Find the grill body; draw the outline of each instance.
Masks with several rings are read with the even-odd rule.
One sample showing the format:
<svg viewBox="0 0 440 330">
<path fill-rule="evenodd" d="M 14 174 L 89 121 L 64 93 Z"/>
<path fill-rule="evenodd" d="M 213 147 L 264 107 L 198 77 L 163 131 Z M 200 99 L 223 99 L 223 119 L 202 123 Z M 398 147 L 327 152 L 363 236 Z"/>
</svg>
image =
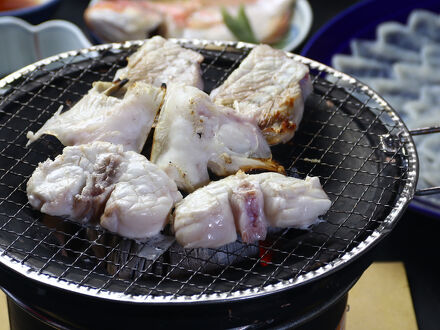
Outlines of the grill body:
<svg viewBox="0 0 440 330">
<path fill-rule="evenodd" d="M 4 269 L 0 273 L 6 279 L 1 282 L 10 300 L 9 308 L 17 311 L 18 316 L 27 314 L 27 320 L 22 316 L 16 330 L 28 329 L 32 326 L 45 324 L 49 326 L 64 329 L 84 329 L 88 328 L 101 329 L 124 328 L 149 327 L 156 329 L 167 329 L 180 327 L 195 329 L 204 329 L 208 326 L 213 329 L 233 329 L 237 328 L 254 329 L 302 328 L 307 329 L 335 329 L 341 318 L 346 305 L 347 292 L 353 286 L 370 262 L 370 257 L 363 258 L 335 274 L 297 289 L 288 290 L 283 293 L 257 298 L 228 302 L 184 304 L 131 304 L 99 299 L 58 289 L 24 278 Z"/>
<path fill-rule="evenodd" d="M 354 79 L 321 64 L 295 55 L 288 55 L 310 66 L 314 89 L 306 103 L 305 114 L 293 141 L 272 148 L 273 158 L 285 167 L 289 176 L 319 176 L 324 189 L 333 203 L 321 222 L 308 231 L 287 229 L 278 234 L 264 247 L 256 246 L 261 252 L 257 255 L 241 255 L 243 250 L 211 249 L 214 255 L 240 256 L 240 263 L 217 264 L 213 259 L 196 256 L 191 251 L 170 247 L 146 266 L 141 244 L 111 234 L 100 228 L 83 226 L 69 220 L 45 216 L 31 208 L 27 202 L 26 183 L 38 163 L 59 154 L 63 147 L 54 139 L 47 137 L 26 148 L 26 131 L 37 131 L 60 105 L 69 107 L 82 97 L 96 80 L 111 81 L 116 70 L 125 65 L 127 58 L 142 42 L 128 42 L 123 44 L 104 45 L 58 55 L 22 69 L 0 81 L 0 263 L 7 272 L 17 273 L 44 290 L 103 304 L 130 305 L 128 310 L 149 311 L 152 316 L 170 311 L 185 308 L 187 313 L 197 306 L 194 316 L 213 315 L 209 311 L 219 311 L 219 315 L 228 319 L 233 306 L 243 306 L 255 315 L 257 306 L 268 306 L 277 301 L 282 312 L 290 310 L 283 306 L 299 306 L 291 303 L 296 291 L 307 290 L 308 295 L 314 286 L 318 295 L 322 285 L 331 286 L 349 264 L 364 264 L 340 285 L 346 289 L 365 267 L 364 261 L 358 259 L 390 232 L 413 196 L 417 178 L 417 156 L 411 136 L 402 121 L 380 96 Z M 209 91 L 223 82 L 253 47 L 244 43 L 234 43 L 176 40 L 179 44 L 200 52 L 205 58 L 202 67 L 205 91 Z M 187 266 L 194 261 L 198 263 L 198 267 Z"/>
</svg>

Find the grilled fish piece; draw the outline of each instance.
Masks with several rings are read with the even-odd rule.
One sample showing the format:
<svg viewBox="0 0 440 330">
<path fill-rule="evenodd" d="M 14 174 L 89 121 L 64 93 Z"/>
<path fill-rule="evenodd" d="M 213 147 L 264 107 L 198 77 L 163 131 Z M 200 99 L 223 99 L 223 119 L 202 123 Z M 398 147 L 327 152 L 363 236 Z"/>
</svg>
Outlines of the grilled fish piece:
<svg viewBox="0 0 440 330">
<path fill-rule="evenodd" d="M 236 228 L 244 242 L 249 243 L 265 239 L 266 237 L 268 225 L 264 211 L 264 195 L 258 182 L 251 182 L 247 180 L 241 180 L 238 184 L 233 186 L 229 198 L 230 204 L 234 217 Z"/>
<path fill-rule="evenodd" d="M 133 151 L 124 152 L 122 146 L 100 141 L 89 144 L 70 147 L 63 149 L 63 153 L 52 160 L 48 159 L 37 167 L 27 184 L 27 192 L 30 204 L 41 212 L 57 216 L 67 216 L 77 221 L 84 222 L 99 220 L 102 227 L 129 238 L 144 239 L 155 235 L 161 231 L 168 221 L 168 216 L 175 202 L 179 201 L 182 197 L 173 181 L 168 178 L 166 174 L 143 156 Z"/>
<path fill-rule="evenodd" d="M 92 87 L 86 95 L 69 110 L 61 113 L 62 107 L 35 133 L 29 131 L 27 135 L 29 140 L 28 145 L 36 140 L 44 134 L 54 135 L 66 146 L 85 144 L 94 141 L 104 141 L 123 145 L 125 150 L 141 151 L 151 129 L 156 114 L 159 109 L 165 94 L 163 88 L 158 88 L 143 82 L 138 82 L 125 87 L 123 82 L 114 83 L 106 82 L 94 82 Z"/>
<path fill-rule="evenodd" d="M 270 145 L 286 142 L 292 138 L 302 118 L 304 109 L 304 101 L 312 90 L 308 67 L 290 58 L 282 51 L 274 49 L 266 45 L 259 45 L 253 49 L 236 70 L 232 72 L 223 84 L 211 92 L 211 97 L 216 104 L 231 107 L 242 117 L 256 122 Z"/>
<path fill-rule="evenodd" d="M 323 190 L 317 177 L 308 177 L 304 180 L 284 176 L 278 173 L 263 173 L 249 176 L 241 172 L 236 174 L 210 184 L 188 195 L 180 202 L 176 206 L 174 214 L 173 225 L 177 242 L 185 248 L 216 248 L 234 242 L 237 237 L 235 232 L 239 231 L 242 241 L 249 243 L 265 239 L 268 226 L 280 228 L 291 227 L 305 229 L 315 223 L 319 215 L 325 214 L 332 204 Z"/>
<path fill-rule="evenodd" d="M 118 70 L 115 75 L 115 80 L 129 79 L 130 82 L 143 81 L 158 87 L 164 84 L 168 85 L 172 83 L 190 85 L 203 90 L 203 82 L 201 74 L 200 65 L 204 58 L 198 52 L 183 48 L 175 43 L 167 40 L 159 36 L 155 36 L 147 41 L 134 53 L 128 59 L 128 66 Z"/>
<path fill-rule="evenodd" d="M 177 183 L 178 187 L 189 192 L 209 182 L 208 168 L 217 175 L 222 176 L 234 173 L 239 169 L 254 169 L 283 170 L 271 160 L 271 152 L 258 127 L 251 122 L 238 116 L 233 109 L 223 107 L 214 104 L 208 95 L 196 88 L 189 86 L 173 86 L 168 89 L 164 104 L 160 113 L 153 140 L 151 160 L 168 174 Z"/>
<path fill-rule="evenodd" d="M 167 222 L 167 218 L 174 204 L 181 199 L 181 195 L 177 190 L 175 183 L 167 177 L 165 173 L 154 164 L 150 162 L 143 156 L 134 152 L 125 152 L 124 159 L 120 167 L 121 174 L 108 199 L 103 213 L 100 219 L 101 226 L 124 237 L 140 239 L 147 237 L 151 237 L 159 233 L 164 227 Z"/>
<path fill-rule="evenodd" d="M 315 223 L 319 216 L 325 214 L 329 209 L 331 205 L 331 201 L 323 190 L 318 177 L 306 177 L 304 180 L 291 177 L 287 177 L 277 173 L 263 173 L 250 177 L 250 181 L 258 180 L 264 195 L 264 209 L 269 226 L 280 228 L 291 228 L 306 229 Z"/>
</svg>

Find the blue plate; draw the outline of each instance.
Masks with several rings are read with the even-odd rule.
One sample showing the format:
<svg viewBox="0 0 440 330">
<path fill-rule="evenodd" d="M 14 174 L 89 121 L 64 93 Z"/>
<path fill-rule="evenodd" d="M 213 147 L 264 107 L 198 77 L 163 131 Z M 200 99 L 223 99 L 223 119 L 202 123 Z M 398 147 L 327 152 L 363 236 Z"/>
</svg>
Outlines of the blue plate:
<svg viewBox="0 0 440 330">
<path fill-rule="evenodd" d="M 349 43 L 351 39 L 370 39 L 374 40 L 376 37 L 375 33 L 377 25 L 383 22 L 390 21 L 397 21 L 405 24 L 411 11 L 417 8 L 422 8 L 436 12 L 440 11 L 440 1 L 438 0 L 369 0 L 360 2 L 337 15 L 320 29 L 316 34 L 312 36 L 302 50 L 301 55 L 318 61 L 325 64 L 330 65 L 332 56 L 337 53 L 342 54 L 350 54 Z"/>
<path fill-rule="evenodd" d="M 302 50 L 301 55 L 318 61 L 327 65 L 331 65 L 331 60 L 334 54 L 351 54 L 350 47 L 350 40 L 355 39 L 365 39 L 376 40 L 376 29 L 378 24 L 388 21 L 396 21 L 405 24 L 410 13 L 415 9 L 426 9 L 434 12 L 439 13 L 440 9 L 440 0 L 368 0 L 360 2 L 337 15 L 320 29 L 316 34 L 312 36 Z M 440 207 L 423 198 L 416 198 L 410 203 L 410 208 L 433 217 L 440 218 Z"/>
</svg>

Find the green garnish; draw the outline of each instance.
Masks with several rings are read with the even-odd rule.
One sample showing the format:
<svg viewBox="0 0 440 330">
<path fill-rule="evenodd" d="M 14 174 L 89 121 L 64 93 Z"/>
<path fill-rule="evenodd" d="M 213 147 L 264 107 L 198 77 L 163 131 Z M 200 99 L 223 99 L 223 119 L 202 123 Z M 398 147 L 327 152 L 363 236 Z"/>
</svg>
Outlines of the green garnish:
<svg viewBox="0 0 440 330">
<path fill-rule="evenodd" d="M 241 4 L 238 13 L 237 17 L 231 16 L 224 6 L 221 7 L 221 11 L 224 23 L 236 38 L 241 41 L 253 43 L 259 43 L 254 34 L 251 26 L 247 17 L 243 4 Z"/>
</svg>

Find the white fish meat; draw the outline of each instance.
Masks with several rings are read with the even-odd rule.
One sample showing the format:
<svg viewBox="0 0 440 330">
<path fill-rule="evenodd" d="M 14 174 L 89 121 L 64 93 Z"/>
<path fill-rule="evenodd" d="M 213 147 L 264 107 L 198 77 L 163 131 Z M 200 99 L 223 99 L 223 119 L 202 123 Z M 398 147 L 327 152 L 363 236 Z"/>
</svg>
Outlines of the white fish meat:
<svg viewBox="0 0 440 330">
<path fill-rule="evenodd" d="M 384 63 L 392 63 L 400 61 L 419 63 L 421 62 L 421 57 L 419 53 L 411 50 L 407 50 L 391 45 L 375 41 L 363 40 L 357 40 L 355 39 L 350 42 L 350 47 L 352 52 L 355 57 L 360 57 L 373 60 Z"/>
<path fill-rule="evenodd" d="M 151 157 L 151 161 L 158 165 L 162 169 L 176 182 L 179 188 L 189 192 L 209 182 L 208 168 L 217 175 L 222 176 L 234 173 L 240 169 L 254 169 L 283 170 L 280 166 L 271 161 L 271 152 L 258 127 L 251 122 L 238 116 L 234 110 L 214 104 L 207 94 L 192 86 L 173 86 L 168 89 L 164 104 L 160 113 L 154 135 Z"/>
<path fill-rule="evenodd" d="M 339 54 L 332 57 L 332 66 L 336 69 L 340 71 L 353 76 L 359 79 L 366 78 L 389 78 L 393 75 L 391 66 L 387 63 L 380 62 L 374 59 L 345 55 L 341 55 Z"/>
<path fill-rule="evenodd" d="M 139 239 L 151 237 L 159 233 L 164 227 L 167 222 L 170 211 L 174 204 L 181 199 L 181 195 L 178 191 L 174 182 L 167 177 L 165 173 L 154 164 L 150 162 L 143 156 L 134 152 L 126 152 L 120 177 L 108 199 L 103 213 L 100 219 L 101 226 L 124 237 L 135 238 Z"/>
<path fill-rule="evenodd" d="M 436 44 L 429 44 L 425 46 L 424 46 L 421 53 L 423 64 L 428 67 L 433 67 L 437 69 L 440 68 L 440 45 Z"/>
<path fill-rule="evenodd" d="M 176 205 L 174 214 L 173 227 L 177 241 L 185 248 L 216 248 L 234 242 L 237 238 L 237 231 L 244 242 L 249 243 L 265 239 L 268 227 L 286 228 L 291 227 L 305 229 L 314 224 L 319 216 L 325 214 L 330 207 L 331 202 L 322 188 L 317 177 L 308 177 L 304 180 L 288 177 L 278 173 L 263 173 L 250 176 L 240 172 L 236 174 L 212 183 L 191 193 Z"/>
<path fill-rule="evenodd" d="M 139 82 L 125 86 L 120 86 L 124 83 L 95 82 L 89 92 L 69 110 L 61 113 L 61 108 L 35 133 L 29 131 L 27 135 L 30 144 L 45 134 L 54 135 L 66 146 L 84 144 L 95 141 L 104 141 L 123 145 L 125 150 L 141 151 L 150 131 L 157 112 L 161 106 L 165 93 L 163 89 L 152 86 L 143 82 Z"/>
<path fill-rule="evenodd" d="M 296 0 L 274 0 L 269 2 L 265 0 L 225 0 L 221 1 L 205 0 L 187 1 L 183 0 L 165 1 L 152 1 L 144 0 L 132 1 L 122 0 L 104 1 L 91 1 L 84 15 L 85 21 L 94 33 L 107 42 L 118 42 L 128 40 L 141 39 L 157 33 L 166 38 L 195 38 L 213 40 L 236 40 L 236 38 L 224 23 L 220 8 L 224 7 L 231 15 L 236 15 L 242 4 L 250 25 L 257 40 L 263 43 L 274 43 L 282 39 L 289 28 Z"/>
<path fill-rule="evenodd" d="M 229 187 L 216 185 L 211 184 L 204 188 L 200 188 L 185 198 L 183 203 L 176 206 L 174 222 L 174 229 L 176 238 L 179 244 L 186 248 L 195 248 L 199 247 L 208 248 L 216 248 L 233 242 L 237 240 L 236 228 L 232 211 L 229 200 Z"/>
<path fill-rule="evenodd" d="M 418 65 L 410 63 L 396 63 L 393 67 L 394 72 L 395 76 L 398 80 L 404 81 L 419 86 L 427 86 L 435 84 L 440 85 L 440 67 L 430 67 L 422 65 Z"/>
<path fill-rule="evenodd" d="M 95 221 L 100 220 L 101 226 L 128 238 L 143 239 L 153 236 L 160 232 L 167 223 L 169 213 L 175 202 L 179 201 L 182 197 L 173 181 L 168 178 L 166 174 L 143 156 L 133 151 L 124 152 L 121 145 L 114 145 L 110 143 L 97 141 L 92 143 L 64 148 L 63 153 L 53 160 L 49 159 L 38 166 L 27 183 L 27 193 L 30 204 L 41 212 L 56 216 L 67 216 L 72 219 L 82 222 Z"/>
<path fill-rule="evenodd" d="M 419 9 L 412 11 L 408 19 L 408 25 L 410 29 L 414 32 L 420 37 L 424 39 L 426 38 L 434 42 L 440 43 L 440 22 L 439 15 L 427 10 Z"/>
<path fill-rule="evenodd" d="M 200 63 L 204 60 L 203 56 L 196 52 L 182 47 L 171 41 L 169 41 L 159 36 L 149 39 L 134 53 L 128 59 L 128 66 L 118 70 L 115 75 L 115 80 L 120 80 L 127 79 L 131 82 L 140 81 L 159 87 L 163 84 L 169 85 L 170 83 L 188 85 L 203 89 L 203 82 L 201 74 Z"/>
<path fill-rule="evenodd" d="M 419 36 L 406 26 L 396 22 L 387 22 L 379 25 L 377 29 L 377 37 L 380 43 L 382 43 L 399 48 L 406 50 L 411 51 L 419 52 L 422 47 L 426 42 L 426 38 L 423 38 Z"/>
<path fill-rule="evenodd" d="M 290 58 L 282 51 L 274 49 L 266 45 L 259 45 L 253 49 L 236 70 L 233 71 L 223 84 L 211 92 L 211 97 L 217 104 L 234 108 L 240 116 L 253 121 L 257 123 L 269 144 L 285 143 L 292 138 L 302 118 L 304 109 L 304 102 L 312 89 L 308 67 Z"/>
<path fill-rule="evenodd" d="M 292 227 L 301 229 L 305 229 L 314 224 L 319 216 L 325 214 L 331 206 L 331 202 L 322 188 L 318 177 L 307 177 L 303 180 L 286 176 L 276 173 L 263 173 L 254 176 L 254 180 L 259 180 L 261 188 L 264 194 L 265 212 L 269 225 L 273 227 L 281 228 Z"/>
</svg>

